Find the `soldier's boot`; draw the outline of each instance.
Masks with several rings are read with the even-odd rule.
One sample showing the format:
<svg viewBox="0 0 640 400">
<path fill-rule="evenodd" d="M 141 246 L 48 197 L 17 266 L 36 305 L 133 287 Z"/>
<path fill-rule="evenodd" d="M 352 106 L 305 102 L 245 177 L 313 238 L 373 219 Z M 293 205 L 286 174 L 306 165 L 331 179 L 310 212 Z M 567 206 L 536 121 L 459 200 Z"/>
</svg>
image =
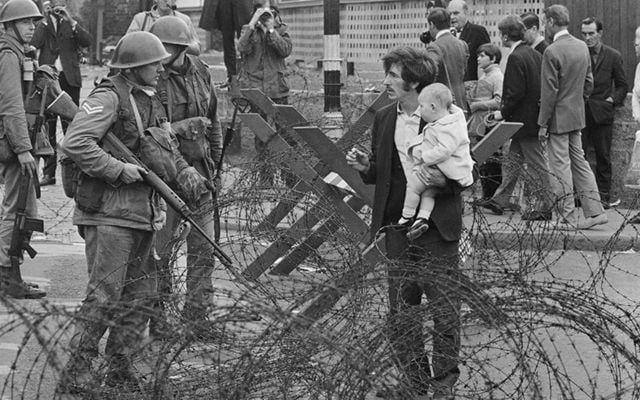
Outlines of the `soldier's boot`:
<svg viewBox="0 0 640 400">
<path fill-rule="evenodd" d="M 40 289 L 35 285 L 25 283 L 22 279 L 19 267 L 8 267 L 0 266 L 0 293 L 18 299 L 39 299 L 46 296 L 46 292 Z"/>
<path fill-rule="evenodd" d="M 232 75 L 229 80 L 228 87 L 228 91 L 232 99 L 234 98 L 238 98 L 242 97 L 240 90 L 240 87 L 238 79 L 238 75 Z"/>
<path fill-rule="evenodd" d="M 87 393 L 91 391 L 91 389 L 99 386 L 99 382 L 97 382 L 91 371 L 91 358 L 84 355 L 73 355 L 64 368 L 57 386 L 56 391 L 57 394 L 74 394 Z"/>
<path fill-rule="evenodd" d="M 129 357 L 118 354 L 110 357 L 107 374 L 105 380 L 105 384 L 112 387 L 120 387 L 132 391 L 136 391 L 141 390 L 141 385 L 143 381 L 134 370 Z"/>
</svg>

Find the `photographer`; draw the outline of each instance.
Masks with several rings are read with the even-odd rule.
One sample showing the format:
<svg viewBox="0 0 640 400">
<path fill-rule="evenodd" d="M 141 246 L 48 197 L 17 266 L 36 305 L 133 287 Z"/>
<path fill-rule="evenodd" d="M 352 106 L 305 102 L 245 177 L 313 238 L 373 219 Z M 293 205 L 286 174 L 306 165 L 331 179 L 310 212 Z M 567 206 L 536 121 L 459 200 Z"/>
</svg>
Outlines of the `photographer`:
<svg viewBox="0 0 640 400">
<path fill-rule="evenodd" d="M 253 16 L 248 24 L 243 27 L 241 36 L 239 40 L 238 47 L 242 60 L 242 66 L 239 80 L 241 88 L 257 88 L 277 104 L 288 104 L 289 88 L 285 79 L 285 58 L 291 54 L 292 48 L 292 42 L 286 29 L 286 25 L 282 21 L 277 8 L 256 4 Z M 260 158 L 265 159 L 264 144 L 256 138 L 256 149 Z M 271 173 L 265 173 L 262 177 L 264 183 L 270 183 L 272 179 Z"/>
<path fill-rule="evenodd" d="M 82 82 L 80 67 L 81 55 L 81 49 L 91 45 L 92 37 L 70 14 L 65 0 L 44 1 L 43 6 L 46 15 L 36 26 L 31 45 L 40 50 L 38 61 L 40 65 L 54 65 L 60 73 L 59 80 L 61 89 L 68 93 L 76 104 L 79 104 L 80 93 Z M 40 186 L 55 184 L 57 158 L 56 151 L 56 133 L 57 117 L 48 120 L 48 127 L 49 141 L 54 150 L 54 154 L 45 158 L 45 164 L 43 170 L 43 175 Z M 66 132 L 68 123 L 63 120 L 62 125 L 63 132 Z"/>
</svg>

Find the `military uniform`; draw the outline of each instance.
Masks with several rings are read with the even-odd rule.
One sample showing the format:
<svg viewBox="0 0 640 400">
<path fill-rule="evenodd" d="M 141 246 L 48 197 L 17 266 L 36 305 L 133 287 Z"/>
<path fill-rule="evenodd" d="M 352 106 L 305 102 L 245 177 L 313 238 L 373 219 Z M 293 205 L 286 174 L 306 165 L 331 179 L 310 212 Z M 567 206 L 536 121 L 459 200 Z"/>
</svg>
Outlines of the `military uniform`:
<svg viewBox="0 0 640 400">
<path fill-rule="evenodd" d="M 15 155 L 32 149 L 24 103 L 30 82 L 23 80 L 24 45 L 11 35 L 5 33 L 0 40 L 0 90 L 1 94 L 0 100 L 0 172 L 4 185 L 4 195 L 0 217 L 0 267 L 3 276 L 9 274 L 12 269 L 10 257 L 8 253 L 10 247 L 15 217 L 18 206 L 18 195 L 23 177 L 20 164 Z M 34 185 L 29 185 L 25 212 L 28 217 L 37 217 L 37 205 Z M 19 270 L 13 272 L 19 276 Z"/>
<path fill-rule="evenodd" d="M 208 66 L 197 57 L 187 55 L 180 72 L 168 66 L 161 75 L 158 87 L 159 95 L 166 108 L 170 122 L 174 123 L 196 117 L 207 117 L 211 123 L 210 132 L 205 136 L 180 138 L 183 143 L 190 140 L 200 140 L 203 151 L 194 151 L 198 146 L 180 147 L 181 154 L 203 176 L 211 182 L 215 177 L 215 166 L 220 162 L 222 147 L 222 137 L 220 124 L 217 115 L 217 99 Z M 187 237 L 187 300 L 183 314 L 187 320 L 205 320 L 207 306 L 211 304 L 213 291 L 212 276 L 214 261 L 211 245 L 193 229 Z M 161 253 L 160 270 L 165 272 L 160 290 L 163 295 L 170 291 L 170 274 L 171 248 L 170 244 L 181 220 L 180 215 L 170 208 L 167 214 L 167 223 L 164 229 L 157 234 L 156 247 Z M 213 210 L 215 200 L 211 194 L 201 201 L 194 217 L 196 223 L 212 236 L 214 229 Z M 175 134 L 187 136 L 178 129 Z"/>
<path fill-rule="evenodd" d="M 125 184 L 119 179 L 125 164 L 104 151 L 98 144 L 106 133 L 111 130 L 135 155 L 139 149 L 140 134 L 130 103 L 125 99 L 131 93 L 138 109 L 144 128 L 160 126 L 166 118 L 165 111 L 153 89 L 136 84 L 119 74 L 107 79 L 94 90 L 82 105 L 69 127 L 61 147 L 63 151 L 84 173 L 79 181 L 78 194 L 87 189 L 84 185 L 97 184 L 91 191 L 97 201 L 89 208 L 76 196 L 76 207 L 73 220 L 86 244 L 89 278 L 86 297 L 80 310 L 75 334 L 72 339 L 71 346 L 76 368 L 82 368 L 88 360 L 98 354 L 98 342 L 109 326 L 110 330 L 105 352 L 111 363 L 127 363 L 131 355 L 139 349 L 149 316 L 147 311 L 155 298 L 157 278 L 154 265 L 147 262 L 154 242 L 155 232 L 164 225 L 166 214 L 166 205 L 157 192 L 143 182 Z M 188 167 L 183 159 L 179 170 Z"/>
</svg>

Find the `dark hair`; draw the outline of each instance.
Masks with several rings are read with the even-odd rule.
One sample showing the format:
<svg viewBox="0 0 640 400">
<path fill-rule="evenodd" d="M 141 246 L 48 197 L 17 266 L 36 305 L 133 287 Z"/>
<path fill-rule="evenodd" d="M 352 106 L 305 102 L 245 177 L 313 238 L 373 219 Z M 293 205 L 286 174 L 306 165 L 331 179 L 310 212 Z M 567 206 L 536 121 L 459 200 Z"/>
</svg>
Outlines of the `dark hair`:
<svg viewBox="0 0 640 400">
<path fill-rule="evenodd" d="M 535 26 L 538 29 L 540 29 L 540 22 L 539 18 L 536 13 L 528 12 L 520 15 L 520 17 L 526 29 L 529 29 Z"/>
<path fill-rule="evenodd" d="M 508 40 L 513 41 L 518 41 L 523 39 L 524 35 L 525 27 L 522 21 L 518 16 L 514 15 L 510 15 L 505 17 L 499 22 L 498 27 L 501 34 L 507 36 Z"/>
<path fill-rule="evenodd" d="M 481 52 L 493 59 L 496 64 L 500 63 L 502 57 L 502 53 L 500 48 L 496 45 L 491 43 L 485 43 L 478 47 L 476 54 L 479 55 Z"/>
<path fill-rule="evenodd" d="M 446 9 L 437 7 L 431 9 L 429 13 L 427 18 L 428 22 L 433 23 L 434 26 L 439 30 L 449 29 L 451 25 L 450 13 Z"/>
<path fill-rule="evenodd" d="M 544 14 L 547 21 L 551 18 L 553 18 L 555 24 L 561 27 L 569 26 L 570 22 L 570 17 L 568 9 L 564 5 L 556 4 L 549 7 L 544 10 Z"/>
<path fill-rule="evenodd" d="M 594 23 L 596 24 L 596 29 L 599 33 L 600 32 L 603 30 L 603 22 L 598 19 L 594 17 L 587 17 L 582 21 L 582 25 L 590 25 Z"/>
<path fill-rule="evenodd" d="M 409 84 L 414 83 L 418 83 L 416 90 L 418 93 L 426 86 L 434 82 L 437 76 L 439 61 L 439 56 L 432 51 L 419 50 L 411 47 L 400 47 L 392 50 L 382 57 L 383 67 L 387 74 L 393 65 L 399 65 L 401 68 L 401 77 L 405 83 L 405 89 L 408 89 Z"/>
</svg>

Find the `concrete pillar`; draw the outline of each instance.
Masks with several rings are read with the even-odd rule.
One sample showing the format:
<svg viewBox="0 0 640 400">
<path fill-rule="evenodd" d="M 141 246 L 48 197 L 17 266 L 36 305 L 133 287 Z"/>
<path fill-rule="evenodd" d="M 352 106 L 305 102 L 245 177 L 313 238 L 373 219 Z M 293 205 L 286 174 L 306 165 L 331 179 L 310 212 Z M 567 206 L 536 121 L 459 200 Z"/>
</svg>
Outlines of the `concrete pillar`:
<svg viewBox="0 0 640 400">
<path fill-rule="evenodd" d="M 335 140 L 342 137 L 344 125 L 340 102 L 341 76 L 340 39 L 340 9 L 339 0 L 324 0 L 324 57 L 323 61 L 324 81 L 324 112 L 322 125 L 326 135 Z"/>
</svg>

